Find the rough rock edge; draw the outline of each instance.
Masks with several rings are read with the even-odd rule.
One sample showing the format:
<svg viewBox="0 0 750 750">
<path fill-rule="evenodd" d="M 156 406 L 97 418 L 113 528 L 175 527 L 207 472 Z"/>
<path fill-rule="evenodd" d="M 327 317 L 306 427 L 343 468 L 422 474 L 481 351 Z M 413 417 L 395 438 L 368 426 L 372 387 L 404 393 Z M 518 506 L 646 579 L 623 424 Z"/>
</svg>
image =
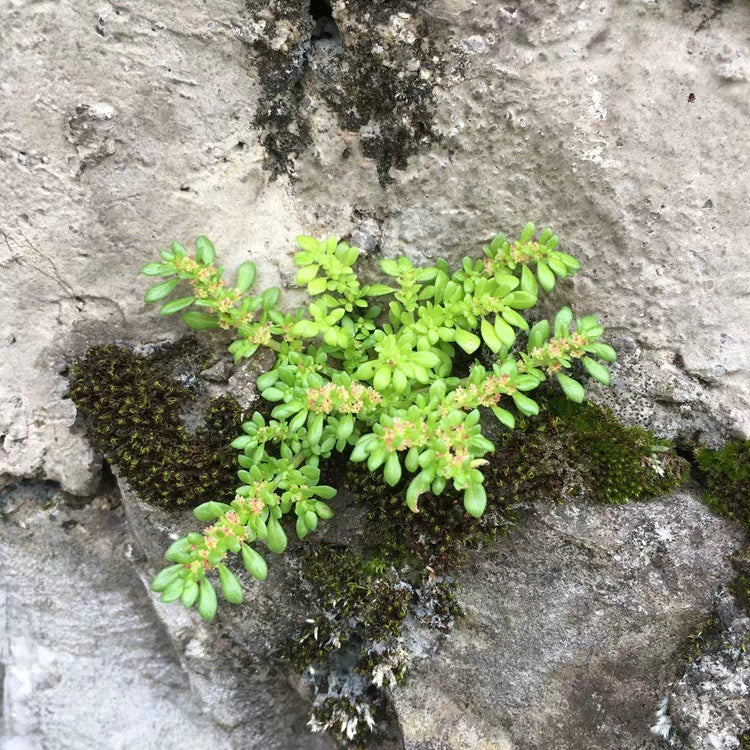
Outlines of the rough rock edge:
<svg viewBox="0 0 750 750">
<path fill-rule="evenodd" d="M 274 588 L 272 579 L 262 584 L 248 579 L 243 570 L 236 569 L 247 595 L 243 607 L 222 606 L 215 622 L 206 623 L 194 612 L 174 604 L 162 604 L 152 593 L 151 597 L 156 614 L 173 643 L 192 687 L 214 722 L 229 733 L 233 744 L 239 750 L 251 744 L 270 750 L 331 750 L 336 744 L 326 735 L 311 735 L 306 726 L 309 702 L 297 691 L 300 687 L 270 653 L 277 631 L 296 622 L 291 591 L 283 591 L 283 584 Z M 133 536 L 145 556 L 136 570 L 148 591 L 153 576 L 163 565 L 163 550 L 172 540 L 193 530 L 195 522 L 190 511 L 167 511 L 148 505 L 136 496 L 125 481 L 118 479 L 123 504 Z M 260 628 L 250 609 L 254 596 L 260 613 Z M 288 611 L 289 617 L 283 621 L 271 622 L 269 615 Z M 258 716 L 268 716 L 268 726 L 258 723 Z M 281 566 L 274 559 L 276 573 L 283 575 Z M 294 572 L 292 562 L 285 573 Z M 281 723 L 273 720 L 282 716 Z"/>
<path fill-rule="evenodd" d="M 394 690 L 394 699 L 402 724 L 407 750 L 467 750 L 486 742 L 504 750 L 529 750 L 541 747 L 539 731 L 555 732 L 556 747 L 575 750 L 592 747 L 594 724 L 587 726 L 588 736 L 575 732 L 576 716 L 569 701 L 579 701 L 577 722 L 597 689 L 606 708 L 593 722 L 607 727 L 606 734 L 597 733 L 597 748 L 617 750 L 641 750 L 665 746 L 650 730 L 653 709 L 641 700 L 649 693 L 667 690 L 675 668 L 683 657 L 678 646 L 712 610 L 710 591 L 717 585 L 726 586 L 733 574 L 728 559 L 715 558 L 710 547 L 726 547 L 726 557 L 741 544 L 742 534 L 734 525 L 713 516 L 698 500 L 695 488 L 687 487 L 675 492 L 672 496 L 644 503 L 594 508 L 577 503 L 537 509 L 536 517 L 523 524 L 499 545 L 479 551 L 473 562 L 459 577 L 459 602 L 468 616 L 439 648 L 430 645 L 426 633 L 419 633 L 426 645 L 427 657 L 404 686 Z M 629 639 L 638 637 L 637 628 L 618 642 L 617 648 L 641 664 L 633 669 L 616 661 L 607 666 L 606 652 L 591 651 L 589 670 L 577 677 L 567 696 L 545 686 L 529 696 L 525 679 L 511 671 L 503 672 L 517 657 L 505 656 L 480 668 L 497 670 L 494 678 L 503 685 L 490 697 L 469 676 L 482 659 L 491 657 L 486 640 L 494 633 L 504 645 L 522 636 L 505 619 L 510 613 L 488 612 L 493 600 L 482 595 L 483 580 L 497 580 L 504 572 L 510 575 L 508 595 L 518 598 L 518 589 L 531 586 L 526 598 L 530 611 L 555 609 L 558 604 L 545 598 L 543 573 L 530 558 L 543 544 L 551 553 L 550 581 L 567 573 L 556 568 L 561 553 L 546 545 L 550 534 L 560 535 L 558 544 L 576 551 L 571 565 L 590 565 L 597 580 L 597 570 L 612 564 L 621 572 L 600 592 L 605 599 L 597 606 L 612 607 L 617 600 L 618 582 L 628 590 L 653 567 L 656 578 L 647 608 L 654 610 L 657 591 L 672 596 L 671 624 L 653 654 L 652 673 L 644 671 L 644 649 L 634 651 Z M 701 535 L 708 534 L 693 580 L 667 550 L 685 544 L 681 557 L 701 542 Z M 559 681 L 546 658 L 527 674 L 539 683 L 543 675 Z M 613 518 L 632 516 L 649 518 L 649 529 L 612 523 Z M 687 604 L 672 590 L 679 578 L 690 591 L 691 609 L 679 612 Z M 611 704 L 613 685 L 629 685 L 616 707 Z M 543 624 L 541 645 L 554 633 L 554 619 Z M 653 615 L 644 614 L 641 624 L 646 634 L 654 628 Z M 669 512 L 670 520 L 659 525 L 659 509 Z M 572 597 L 581 596 L 576 587 L 580 582 L 570 579 Z M 691 515 L 694 532 L 684 525 L 685 514 Z M 635 603 L 622 613 L 632 620 Z M 601 534 L 610 535 L 611 543 L 602 545 Z M 519 668 L 530 664 L 520 655 Z M 682 504 L 670 511 L 667 502 Z M 558 590 L 552 583 L 546 597 Z M 514 696 L 515 688 L 524 688 L 524 693 Z M 672 655 L 668 656 L 670 642 L 674 643 Z M 526 637 L 535 639 L 534 628 Z M 561 601 L 563 615 L 568 605 Z M 538 735 L 524 733 L 530 729 Z"/>
</svg>

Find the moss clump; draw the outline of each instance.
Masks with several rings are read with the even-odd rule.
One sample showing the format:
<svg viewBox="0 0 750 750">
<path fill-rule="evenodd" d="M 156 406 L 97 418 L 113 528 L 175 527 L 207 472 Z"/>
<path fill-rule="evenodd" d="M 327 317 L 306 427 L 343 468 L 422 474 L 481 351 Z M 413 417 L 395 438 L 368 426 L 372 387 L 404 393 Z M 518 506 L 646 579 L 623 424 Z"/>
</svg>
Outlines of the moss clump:
<svg viewBox="0 0 750 750">
<path fill-rule="evenodd" d="M 744 527 L 746 532 L 750 533 L 750 441 L 731 440 L 718 450 L 700 449 L 696 450 L 696 461 L 705 487 L 704 500 L 715 513 L 730 519 Z M 742 610 L 750 613 L 750 546 L 746 545 L 730 559 L 737 574 L 730 584 L 730 590 Z"/>
<path fill-rule="evenodd" d="M 750 614 L 750 545 L 745 544 L 742 548 L 732 555 L 730 559 L 736 575 L 729 584 L 729 588 L 736 601 L 738 607 L 747 614 Z"/>
<path fill-rule="evenodd" d="M 196 505 L 209 500 L 230 500 L 234 493 L 235 452 L 229 444 L 241 431 L 241 409 L 234 399 L 222 397 L 211 402 L 203 415 L 203 424 L 192 435 L 183 423 L 181 411 L 186 404 L 197 401 L 196 389 L 176 380 L 171 373 L 174 368 L 186 370 L 186 374 L 196 368 L 200 355 L 188 343 L 161 350 L 149 357 L 137 355 L 129 349 L 115 346 L 94 346 L 71 370 L 70 396 L 86 423 L 94 446 L 116 467 L 144 500 L 165 505 Z"/>
<path fill-rule="evenodd" d="M 709 506 L 716 512 L 741 524 L 750 532 L 750 441 L 733 440 L 728 442 L 719 450 L 700 449 L 695 453 L 699 469 L 703 472 L 706 486 L 704 497 Z"/>
<path fill-rule="evenodd" d="M 304 630 L 313 637 L 304 636 L 287 646 L 286 657 L 301 673 L 313 662 L 323 662 L 343 644 L 356 640 L 378 641 L 399 635 L 414 589 L 400 579 L 394 566 L 378 574 L 372 574 L 368 556 L 363 557 L 351 551 L 321 545 L 305 549 L 303 565 L 304 577 L 313 588 L 318 607 L 323 614 Z"/>
<path fill-rule="evenodd" d="M 679 665 L 677 678 L 681 678 L 686 665 L 694 662 L 706 651 L 717 651 L 723 644 L 723 627 L 718 616 L 714 613 L 702 623 L 688 638 L 680 652 Z"/>
<path fill-rule="evenodd" d="M 750 612 L 750 571 L 746 562 L 741 571 L 731 582 L 729 587 L 739 606 L 745 613 Z"/>
<path fill-rule="evenodd" d="M 444 572 L 457 568 L 465 561 L 467 550 L 479 542 L 489 541 L 507 532 L 516 520 L 516 508 L 514 503 L 506 500 L 499 490 L 503 487 L 500 464 L 491 456 L 490 463 L 483 468 L 489 505 L 480 519 L 470 517 L 464 510 L 462 493 L 446 489 L 439 497 L 428 492 L 420 497 L 420 512 L 415 514 L 405 505 L 406 480 L 395 487 L 390 487 L 381 476 L 372 474 L 360 465 L 351 466 L 347 473 L 347 486 L 361 501 L 369 506 L 368 521 L 377 541 L 380 556 L 387 560 L 410 560 L 418 567 L 428 566 L 434 570 Z"/>
<path fill-rule="evenodd" d="M 303 574 L 308 584 L 306 593 L 311 611 L 318 615 L 307 620 L 298 637 L 287 643 L 282 655 L 313 689 L 314 697 L 311 725 L 313 729 L 327 731 L 350 744 L 361 746 L 372 730 L 383 732 L 391 717 L 388 699 L 383 687 L 400 683 L 407 673 L 410 663 L 410 654 L 403 642 L 404 623 L 408 615 L 442 630 L 449 629 L 454 618 L 460 614 L 452 582 L 436 576 L 422 566 L 408 564 L 405 557 L 389 559 L 386 550 L 362 554 L 329 546 L 319 545 L 305 549 L 302 565 Z"/>
<path fill-rule="evenodd" d="M 356 744 L 364 741 L 369 721 L 380 727 L 388 714 L 388 700 L 373 681 L 396 685 L 407 673 L 411 659 L 402 636 L 407 616 L 445 632 L 461 613 L 450 572 L 466 561 L 468 551 L 507 532 L 530 502 L 582 498 L 595 502 L 619 503 L 667 492 L 682 480 L 687 465 L 642 429 L 622 427 L 609 411 L 589 404 L 578 407 L 563 399 L 541 398 L 539 417 L 519 420 L 517 429 L 492 435 L 497 448 L 483 469 L 489 505 L 480 520 L 466 515 L 461 494 L 447 489 L 440 495 L 425 493 L 419 498 L 420 513 L 412 513 L 405 504 L 406 479 L 394 488 L 359 464 L 346 464 L 334 458 L 323 466 L 323 480 L 341 485 L 340 476 L 346 475 L 345 488 L 369 509 L 364 553 L 318 546 L 307 551 L 301 568 L 309 586 L 310 605 L 318 614 L 306 623 L 298 638 L 286 645 L 285 657 L 314 689 L 312 725 Z M 690 647 L 699 647 L 705 634 L 698 633 Z M 354 727 L 348 736 L 341 727 Z"/>
<path fill-rule="evenodd" d="M 274 176 L 285 173 L 294 176 L 296 159 L 312 143 L 311 96 L 322 99 L 343 130 L 358 132 L 363 155 L 374 160 L 381 186 L 392 183 L 391 169 L 405 169 L 409 157 L 431 146 L 441 137 L 434 123 L 434 87 L 443 75 L 450 43 L 446 24 L 424 13 L 417 1 L 401 0 L 374 3 L 369 0 L 351 0 L 332 9 L 328 3 L 318 3 L 317 9 L 305 0 L 245 0 L 252 15 L 264 18 L 264 29 L 251 42 L 262 89 L 254 123 L 264 131 L 262 139 L 266 154 L 264 165 Z M 279 37 L 286 40 L 280 47 Z"/>
<path fill-rule="evenodd" d="M 361 741 L 369 720 L 379 724 L 389 707 L 384 693 L 372 683 L 377 680 L 396 685 L 408 671 L 410 656 L 401 636 L 408 614 L 439 630 L 447 630 L 461 613 L 449 573 L 466 561 L 468 551 L 509 531 L 524 508 L 537 501 L 580 499 L 615 504 L 666 493 L 684 479 L 687 465 L 644 429 L 623 427 L 608 410 L 590 404 L 576 405 L 561 398 L 541 397 L 539 417 L 519 420 L 516 430 L 499 432 L 493 436 L 497 448 L 483 468 L 488 504 L 482 519 L 471 518 L 464 510 L 462 494 L 447 489 L 440 495 L 425 493 L 419 498 L 420 513 L 412 513 L 405 504 L 406 478 L 394 488 L 361 465 L 332 461 L 322 469 L 333 481 L 346 472 L 346 489 L 369 508 L 367 531 L 369 547 L 364 553 L 319 546 L 308 550 L 301 569 L 310 586 L 310 607 L 318 607 L 318 614 L 307 623 L 297 639 L 287 645 L 285 657 L 314 686 L 313 726 L 349 739 L 340 728 L 352 722 L 354 743 Z M 706 637 L 705 630 L 693 637 L 690 648 L 700 648 Z"/>
<path fill-rule="evenodd" d="M 592 502 L 615 504 L 652 497 L 669 492 L 687 479 L 688 464 L 670 450 L 666 441 L 657 440 L 652 433 L 641 428 L 621 425 L 609 409 L 588 402 L 578 405 L 563 398 L 546 396 L 539 399 L 540 413 L 537 417 L 520 420 L 519 429 L 503 433 L 497 442 L 497 459 L 505 464 L 506 493 L 520 500 L 545 498 L 563 500 L 579 498 Z"/>
</svg>

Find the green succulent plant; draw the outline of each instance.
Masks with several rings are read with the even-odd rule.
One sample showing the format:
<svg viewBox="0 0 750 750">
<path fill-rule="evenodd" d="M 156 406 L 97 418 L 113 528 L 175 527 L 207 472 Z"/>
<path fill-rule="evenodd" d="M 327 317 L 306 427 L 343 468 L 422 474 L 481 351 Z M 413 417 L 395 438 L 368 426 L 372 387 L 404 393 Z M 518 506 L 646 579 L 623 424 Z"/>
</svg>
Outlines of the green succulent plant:
<svg viewBox="0 0 750 750">
<path fill-rule="evenodd" d="M 212 524 L 173 543 L 164 555 L 171 564 L 157 575 L 152 585 L 165 601 L 180 600 L 209 620 L 216 614 L 217 598 L 209 574 L 216 571 L 224 598 L 235 604 L 243 599 L 239 582 L 224 562 L 229 552 L 241 554 L 249 574 L 264 581 L 268 566 L 255 547 L 262 543 L 279 555 L 287 545 L 283 519 L 294 510 L 296 534 L 303 539 L 334 512 L 327 502 L 336 490 L 320 483 L 320 463 L 335 451 L 348 453 L 351 461 L 365 462 L 370 472 L 380 472 L 391 487 L 409 479 L 404 499 L 411 510 L 419 513 L 419 499 L 426 491 L 439 496 L 449 484 L 462 493 L 464 509 L 471 517 L 481 517 L 487 504 L 482 467 L 494 446 L 482 433 L 481 411 L 485 409 L 511 430 L 515 424 L 514 409 L 527 417 L 538 414 L 538 405 L 528 394 L 549 378 L 558 382 L 568 400 L 582 402 L 585 388 L 574 375 L 574 360 L 581 360 L 580 371 L 607 385 L 610 381 L 606 363 L 615 360 L 615 351 L 601 340 L 604 330 L 594 315 L 575 320 L 571 310 L 564 306 L 551 321 L 541 320 L 530 327 L 523 313 L 536 305 L 540 291 L 550 292 L 558 280 L 574 274 L 580 266 L 576 259 L 557 250 L 558 238 L 547 228 L 534 239 L 535 225 L 527 224 L 516 242 L 496 235 L 478 260 L 466 258 L 455 272 L 444 259 L 420 268 L 406 258 L 381 260 L 381 268 L 392 284 L 362 284 L 353 268 L 361 251 L 333 237 L 321 241 L 305 236 L 298 237 L 297 280 L 314 297 L 306 312 L 286 313 L 276 308 L 281 294 L 277 286 L 254 295 L 255 265 L 248 261 L 239 266 L 233 286 L 226 284 L 211 241 L 199 236 L 194 255 L 177 243 L 141 269 L 144 274 L 164 278 L 146 291 L 146 303 L 162 302 L 161 314 L 181 313 L 190 329 L 229 328 L 236 337 L 228 348 L 236 360 L 252 356 L 262 346 L 274 352 L 274 366 L 257 379 L 260 396 L 274 405 L 268 419 L 256 411 L 231 446 L 238 451 L 240 484 L 231 503 L 207 502 L 194 509 L 198 519 Z M 458 351 L 473 355 L 484 342 L 495 358 L 490 367 L 475 361 L 463 378 L 453 372 Z M 166 301 L 184 281 L 191 287 L 191 294 Z M 387 298 L 387 307 L 372 301 Z"/>
</svg>

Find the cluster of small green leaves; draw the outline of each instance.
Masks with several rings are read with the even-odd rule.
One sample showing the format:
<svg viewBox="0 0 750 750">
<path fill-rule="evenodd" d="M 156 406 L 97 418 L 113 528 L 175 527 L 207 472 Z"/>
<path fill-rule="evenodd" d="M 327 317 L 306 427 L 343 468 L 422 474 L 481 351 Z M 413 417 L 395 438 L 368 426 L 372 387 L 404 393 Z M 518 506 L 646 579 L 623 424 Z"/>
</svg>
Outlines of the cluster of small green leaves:
<svg viewBox="0 0 750 750">
<path fill-rule="evenodd" d="M 177 243 L 141 271 L 148 275 L 168 277 L 146 291 L 146 302 L 164 301 L 184 279 L 192 288 L 192 294 L 162 304 L 161 314 L 183 313 L 184 322 L 193 329 L 231 328 L 237 336 L 229 348 L 236 360 L 253 355 L 262 346 L 275 352 L 274 368 L 257 379 L 262 397 L 275 405 L 268 420 L 256 412 L 232 445 L 238 452 L 240 486 L 231 504 L 207 502 L 194 510 L 200 520 L 214 522 L 207 530 L 175 541 L 165 555 L 174 564 L 159 572 L 152 586 L 166 602 L 179 599 L 188 607 L 197 602 L 200 615 L 210 620 L 216 612 L 216 593 L 207 573 L 217 570 L 223 594 L 231 602 L 242 601 L 241 585 L 223 562 L 229 552 L 241 553 L 248 572 L 262 581 L 267 575 L 266 563 L 251 544 L 263 541 L 272 552 L 282 553 L 288 543 L 280 520 L 294 509 L 297 535 L 302 539 L 333 513 L 327 501 L 336 490 L 318 483 L 320 462 L 335 451 L 350 452 L 351 461 L 366 462 L 370 472 L 382 471 L 387 483 L 394 487 L 407 472 L 414 475 L 405 494 L 408 507 L 417 513 L 419 496 L 429 491 L 439 496 L 449 483 L 463 494 L 463 505 L 469 515 L 481 518 L 487 503 L 481 468 L 494 447 L 481 433 L 480 408 L 485 407 L 510 429 L 516 422 L 510 403 L 524 416 L 537 415 L 539 406 L 527 394 L 548 378 L 555 378 L 571 401 L 584 399 L 584 386 L 567 373 L 578 359 L 590 376 L 607 385 L 610 373 L 599 360 L 614 361 L 615 350 L 600 341 L 604 330 L 594 315 L 575 320 L 569 307 L 562 308 L 551 322 L 544 319 L 530 328 L 522 313 L 536 304 L 540 290 L 551 291 L 557 280 L 576 273 L 579 261 L 557 249 L 558 238 L 547 228 L 534 241 L 535 227 L 529 223 L 514 243 L 499 234 L 485 247 L 483 260 L 466 259 L 456 272 L 443 259 L 428 267 L 416 267 L 406 258 L 381 260 L 381 269 L 392 279 L 391 284 L 362 285 L 352 268 L 361 251 L 332 237 L 324 241 L 298 236 L 297 281 L 314 298 L 307 310 L 292 315 L 276 309 L 280 290 L 274 286 L 255 296 L 251 293 L 256 267 L 250 262 L 241 264 L 233 287 L 226 284 L 209 239 L 200 236 L 193 256 Z M 475 362 L 466 378 L 452 375 L 457 347 L 471 356 L 484 342 L 497 358 L 490 370 Z M 391 296 L 386 309 L 371 300 Z M 525 347 L 516 341 L 520 331 L 528 335 Z"/>
</svg>

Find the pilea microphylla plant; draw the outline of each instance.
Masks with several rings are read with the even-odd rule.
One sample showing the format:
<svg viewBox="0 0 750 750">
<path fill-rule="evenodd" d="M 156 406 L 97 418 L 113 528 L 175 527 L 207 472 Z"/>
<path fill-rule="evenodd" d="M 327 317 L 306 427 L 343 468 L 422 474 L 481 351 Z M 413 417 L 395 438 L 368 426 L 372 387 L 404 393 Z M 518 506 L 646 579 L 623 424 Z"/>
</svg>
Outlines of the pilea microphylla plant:
<svg viewBox="0 0 750 750">
<path fill-rule="evenodd" d="M 507 429 L 515 426 L 513 407 L 526 416 L 538 414 L 538 405 L 527 395 L 548 378 L 556 379 L 569 400 L 582 402 L 585 388 L 567 373 L 578 359 L 590 376 L 607 385 L 610 373 L 599 360 L 614 361 L 616 351 L 600 341 L 604 330 L 594 315 L 575 320 L 568 307 L 530 327 L 522 313 L 535 307 L 540 290 L 551 292 L 558 280 L 574 274 L 581 266 L 575 258 L 557 250 L 558 238 L 547 228 L 534 239 L 535 226 L 529 222 L 515 242 L 498 235 L 485 247 L 482 259 L 465 258 L 456 272 L 443 260 L 418 268 L 407 257 L 380 260 L 390 284 L 362 284 L 352 268 L 361 251 L 332 237 L 324 241 L 298 236 L 297 279 L 313 299 L 306 312 L 284 313 L 278 309 L 279 287 L 251 293 L 257 270 L 250 260 L 240 265 L 233 285 L 225 283 L 210 240 L 199 236 L 194 255 L 177 243 L 141 269 L 145 275 L 167 277 L 147 290 L 146 303 L 162 302 L 161 314 L 183 313 L 184 322 L 192 329 L 228 328 L 236 337 L 228 348 L 238 362 L 265 346 L 275 354 L 274 368 L 257 378 L 261 398 L 274 404 L 269 420 L 256 411 L 232 444 L 238 454 L 240 486 L 232 503 L 208 502 L 194 508 L 195 517 L 211 526 L 173 542 L 165 556 L 172 564 L 158 573 L 152 584 L 166 602 L 179 599 L 209 621 L 216 614 L 217 596 L 209 575 L 216 571 L 224 598 L 233 603 L 242 602 L 242 587 L 225 562 L 229 552 L 241 554 L 248 572 L 261 581 L 267 577 L 267 564 L 255 547 L 262 544 L 278 555 L 288 546 L 282 520 L 294 510 L 297 535 L 303 539 L 334 512 L 327 502 L 337 493 L 333 487 L 319 484 L 321 462 L 337 450 L 383 474 L 388 485 L 398 485 L 405 473 L 411 476 L 404 499 L 411 510 L 418 513 L 420 495 L 428 490 L 439 496 L 449 483 L 463 494 L 464 509 L 472 516 L 481 517 L 487 502 L 481 469 L 494 445 L 481 434 L 480 407 L 486 407 Z M 483 342 L 496 355 L 491 370 L 474 361 L 466 378 L 451 373 L 457 347 L 471 356 Z M 163 302 L 181 285 L 190 287 L 189 295 Z M 517 341 L 518 331 L 528 334 L 523 348 Z M 387 308 L 372 301 L 388 299 Z"/>
</svg>

